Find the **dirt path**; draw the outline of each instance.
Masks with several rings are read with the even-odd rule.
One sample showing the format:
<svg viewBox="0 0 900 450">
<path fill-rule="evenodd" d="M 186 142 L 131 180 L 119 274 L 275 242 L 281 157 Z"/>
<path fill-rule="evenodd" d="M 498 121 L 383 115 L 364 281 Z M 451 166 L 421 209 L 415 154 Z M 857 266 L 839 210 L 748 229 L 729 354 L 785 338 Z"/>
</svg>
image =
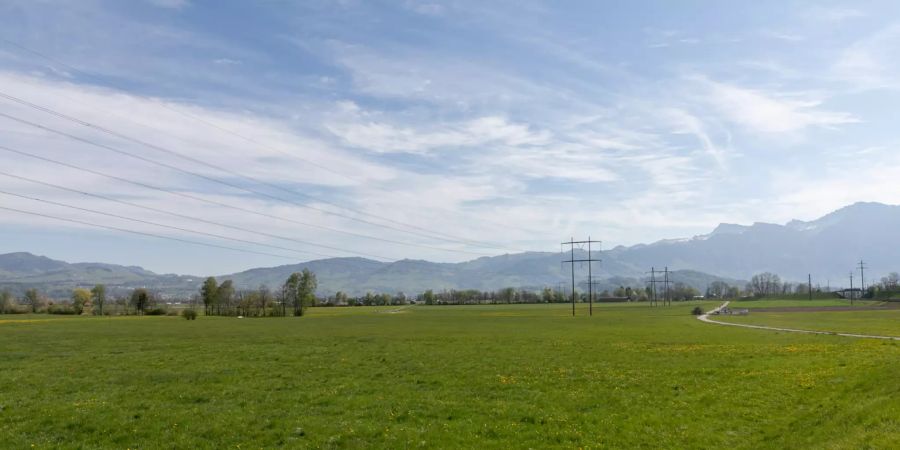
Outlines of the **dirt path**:
<svg viewBox="0 0 900 450">
<path fill-rule="evenodd" d="M 728 306 L 729 302 L 726 300 L 723 304 L 707 313 L 698 316 L 698 319 L 704 322 L 720 325 L 776 331 L 791 332 L 811 334 L 832 335 L 848 337 L 893 340 L 900 341 L 900 337 L 890 336 L 871 335 L 822 331 L 796 329 L 745 324 L 732 323 L 728 322 L 722 322 L 713 320 L 708 316 Z"/>
</svg>

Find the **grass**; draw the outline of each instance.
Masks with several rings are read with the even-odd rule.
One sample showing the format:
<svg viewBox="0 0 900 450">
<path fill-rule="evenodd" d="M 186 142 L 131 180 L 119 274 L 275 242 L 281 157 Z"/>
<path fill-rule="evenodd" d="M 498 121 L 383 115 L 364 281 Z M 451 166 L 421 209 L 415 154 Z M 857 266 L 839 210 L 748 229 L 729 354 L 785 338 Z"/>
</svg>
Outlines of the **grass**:
<svg viewBox="0 0 900 450">
<path fill-rule="evenodd" d="M 207 317 L 190 322 L 176 317 L 90 317 L 0 316 L 0 443 L 9 448 L 470 448 L 889 448 L 900 440 L 900 372 L 900 343 L 759 331 L 703 324 L 689 314 L 695 305 L 710 309 L 717 301 L 660 308 L 629 304 L 597 305 L 591 318 L 582 306 L 574 319 L 566 305 L 530 305 L 454 307 L 313 308 L 304 318 L 243 319 Z"/>
<path fill-rule="evenodd" d="M 778 313 L 774 312 L 752 313 L 746 316 L 719 316 L 716 320 L 757 325 L 820 331 L 830 331 L 846 333 L 894 336 L 900 337 L 900 309 L 879 311 L 828 312 Z"/>
<path fill-rule="evenodd" d="M 731 308 L 744 308 L 749 309 L 760 308 L 783 307 L 812 307 L 835 306 L 851 306 L 850 300 L 837 298 L 821 299 L 780 299 L 764 298 L 762 299 L 732 300 L 730 304 Z M 883 302 L 868 300 L 853 300 L 853 306 L 871 306 L 880 304 Z"/>
</svg>

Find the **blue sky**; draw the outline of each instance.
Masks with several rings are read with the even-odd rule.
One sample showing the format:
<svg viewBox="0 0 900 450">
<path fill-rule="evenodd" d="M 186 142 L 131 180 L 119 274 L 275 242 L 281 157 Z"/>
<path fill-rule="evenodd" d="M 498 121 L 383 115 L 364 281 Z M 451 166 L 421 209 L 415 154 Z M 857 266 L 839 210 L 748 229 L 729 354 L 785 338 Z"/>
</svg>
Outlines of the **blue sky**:
<svg viewBox="0 0 900 450">
<path fill-rule="evenodd" d="M 900 6 L 893 2 L 424 2 L 414 1 L 208 2 L 188 0 L 139 1 L 6 1 L 0 9 L 0 92 L 117 133 L 119 137 L 1 97 L 0 113 L 199 174 L 181 173 L 1 116 L 0 145 L 133 180 L 142 180 L 195 198 L 188 199 L 0 150 L 0 170 L 29 180 L 0 175 L 0 190 L 33 198 L 0 194 L 0 206 L 166 236 L 281 255 L 251 254 L 94 228 L 87 225 L 6 211 L 0 214 L 0 251 L 29 251 L 61 259 L 141 265 L 155 271 L 199 274 L 222 273 L 327 256 L 374 255 L 388 260 L 406 258 L 452 261 L 522 250 L 555 251 L 563 238 L 592 235 L 611 247 L 707 233 L 720 222 L 809 220 L 856 201 L 900 202 L 896 181 L 900 168 L 894 112 L 900 96 Z M 59 206 L 64 203 L 181 229 L 171 229 Z M 38 184 L 34 180 L 126 201 L 140 208 Z M 157 149 L 162 148 L 227 169 L 225 173 Z"/>
</svg>

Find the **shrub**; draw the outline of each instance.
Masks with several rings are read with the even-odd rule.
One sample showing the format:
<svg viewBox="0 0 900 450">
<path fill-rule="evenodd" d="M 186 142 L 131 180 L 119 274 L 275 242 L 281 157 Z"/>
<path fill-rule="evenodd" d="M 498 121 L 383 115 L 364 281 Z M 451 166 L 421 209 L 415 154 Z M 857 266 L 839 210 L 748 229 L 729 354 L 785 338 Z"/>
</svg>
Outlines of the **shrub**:
<svg viewBox="0 0 900 450">
<path fill-rule="evenodd" d="M 155 308 L 153 308 L 145 311 L 144 314 L 146 315 L 157 316 L 161 316 L 166 315 L 168 311 L 165 308 L 159 307 Z"/>
<path fill-rule="evenodd" d="M 27 314 L 31 312 L 31 310 L 27 308 L 13 305 L 3 311 L 3 314 Z"/>
<path fill-rule="evenodd" d="M 64 315 L 74 315 L 79 313 L 75 309 L 69 306 L 63 305 L 50 305 L 47 309 L 47 313 L 51 314 Z"/>
<path fill-rule="evenodd" d="M 186 309 L 182 311 L 182 317 L 183 317 L 187 320 L 196 320 L 197 316 L 197 312 L 193 309 Z"/>
<path fill-rule="evenodd" d="M 698 306 L 692 310 L 692 314 L 696 316 L 702 315 L 704 313 L 702 309 Z"/>
</svg>

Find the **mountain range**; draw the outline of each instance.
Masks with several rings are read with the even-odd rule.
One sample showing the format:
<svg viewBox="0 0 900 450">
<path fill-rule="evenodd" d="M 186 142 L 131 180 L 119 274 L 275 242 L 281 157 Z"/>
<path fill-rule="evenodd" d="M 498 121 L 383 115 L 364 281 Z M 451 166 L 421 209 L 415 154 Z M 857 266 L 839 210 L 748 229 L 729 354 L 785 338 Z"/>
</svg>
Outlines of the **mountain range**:
<svg viewBox="0 0 900 450">
<path fill-rule="evenodd" d="M 622 285 L 641 285 L 651 267 L 672 269 L 671 278 L 701 289 L 716 279 L 738 284 L 759 272 L 774 272 L 788 280 L 805 280 L 810 273 L 818 284 L 840 285 L 860 259 L 865 259 L 870 276 L 900 270 L 900 206 L 871 203 L 855 203 L 812 221 L 792 221 L 785 224 L 755 223 L 751 225 L 721 224 L 710 233 L 685 239 L 673 239 L 631 246 L 619 246 L 595 256 L 603 260 L 592 268 L 601 290 Z M 427 289 L 465 289 L 496 290 L 504 287 L 539 288 L 569 282 L 569 267 L 560 263 L 564 258 L 558 252 L 527 252 L 480 258 L 460 263 L 437 263 L 419 260 L 403 260 L 387 263 L 356 257 L 323 259 L 296 264 L 254 269 L 217 277 L 221 280 L 232 279 L 238 288 L 255 288 L 264 284 L 275 289 L 292 273 L 307 268 L 318 274 L 319 294 L 328 295 L 340 290 L 356 296 L 366 292 L 419 293 Z M 70 263 L 20 252 L 0 255 L 0 286 L 20 292 L 29 287 L 38 287 L 52 296 L 65 296 L 72 287 L 105 283 L 113 293 L 146 286 L 165 295 L 185 297 L 194 294 L 205 277 L 154 273 L 138 267 L 96 263 Z M 584 267 L 576 266 L 576 278 L 583 278 Z"/>
</svg>

